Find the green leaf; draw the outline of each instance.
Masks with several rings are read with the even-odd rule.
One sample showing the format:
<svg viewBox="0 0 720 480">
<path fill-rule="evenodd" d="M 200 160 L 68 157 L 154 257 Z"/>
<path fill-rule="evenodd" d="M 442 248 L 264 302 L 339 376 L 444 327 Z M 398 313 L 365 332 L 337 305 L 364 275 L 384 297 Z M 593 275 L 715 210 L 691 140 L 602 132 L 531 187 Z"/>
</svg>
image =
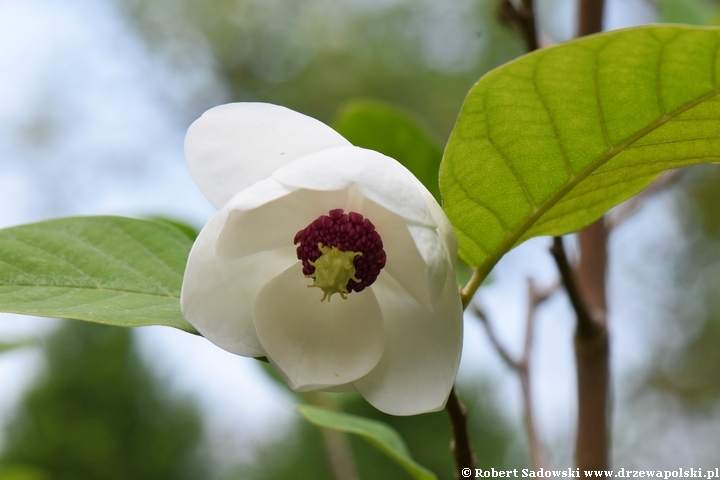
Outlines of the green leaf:
<svg viewBox="0 0 720 480">
<path fill-rule="evenodd" d="M 0 230 L 0 311 L 12 313 L 83 320 L 119 326 L 167 325 L 192 333 L 198 333 L 180 314 L 179 298 L 184 270 L 192 241 L 177 228 L 157 222 L 119 217 L 102 216 L 62 218 Z"/>
<path fill-rule="evenodd" d="M 417 480 L 437 480 L 436 475 L 415 462 L 411 457 L 409 451 L 400 435 L 393 429 L 382 422 L 340 412 L 336 412 L 309 405 L 297 405 L 297 410 L 310 422 L 320 427 L 353 434 L 360 436 L 391 458 L 401 466 Z"/>
<path fill-rule="evenodd" d="M 412 172 L 440 202 L 440 192 L 438 184 L 438 173 L 442 152 L 437 144 L 426 132 L 414 115 L 388 103 L 366 100 L 354 100 L 343 105 L 332 123 L 333 128 L 350 141 L 353 145 L 378 151 L 397 160 Z"/>
<path fill-rule="evenodd" d="M 170 225 L 178 229 L 194 242 L 199 234 L 198 230 L 192 226 L 184 222 L 175 219 L 162 216 L 151 216 L 146 219 Z"/>
<path fill-rule="evenodd" d="M 529 238 L 544 235 L 562 235 L 580 229 L 602 216 L 607 210 L 642 190 L 666 169 L 720 160 L 720 101 L 718 97 L 720 29 L 673 26 L 646 26 L 587 37 L 531 53 L 485 75 L 469 92 L 445 152 L 440 174 L 445 210 L 457 232 L 461 257 L 485 276 L 507 250 Z"/>
<path fill-rule="evenodd" d="M 458 258 L 456 262 L 456 267 L 455 272 L 456 282 L 458 286 L 462 286 L 466 285 L 471 278 L 473 273 L 473 271 L 465 262 Z"/>
</svg>

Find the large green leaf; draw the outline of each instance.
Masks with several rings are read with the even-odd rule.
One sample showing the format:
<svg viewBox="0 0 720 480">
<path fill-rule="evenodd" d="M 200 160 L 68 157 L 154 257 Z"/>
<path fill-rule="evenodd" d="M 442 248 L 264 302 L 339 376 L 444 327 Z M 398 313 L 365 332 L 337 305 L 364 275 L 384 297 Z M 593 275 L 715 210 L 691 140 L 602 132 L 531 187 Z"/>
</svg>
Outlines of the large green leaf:
<svg viewBox="0 0 720 480">
<path fill-rule="evenodd" d="M 103 216 L 62 218 L 0 230 L 0 311 L 41 316 L 84 320 L 119 326 L 166 325 L 194 333 L 198 332 L 181 316 L 179 298 L 184 269 L 192 242 L 188 236 L 172 226 L 157 222 L 118 217 Z"/>
<path fill-rule="evenodd" d="M 392 104 L 370 100 L 354 100 L 343 105 L 332 123 L 334 128 L 354 145 L 380 152 L 397 160 L 412 172 L 440 202 L 440 192 L 438 182 L 438 173 L 442 152 L 437 144 L 427 133 L 413 115 Z"/>
<path fill-rule="evenodd" d="M 561 235 L 580 229 L 600 217 L 607 210 L 642 190 L 664 170 L 720 159 L 720 102 L 718 96 L 720 29 L 673 26 L 648 26 L 587 37 L 526 55 L 487 74 L 470 90 L 445 152 L 440 175 L 445 210 L 458 233 L 461 257 L 485 276 L 506 251 L 526 239 L 542 235 Z"/>
<path fill-rule="evenodd" d="M 297 409 L 308 421 L 320 427 L 358 435 L 362 437 L 381 451 L 386 454 L 401 466 L 417 480 L 437 480 L 436 475 L 414 461 L 411 457 L 409 451 L 402 438 L 395 430 L 382 422 L 340 412 L 336 412 L 309 405 L 297 405 Z"/>
</svg>

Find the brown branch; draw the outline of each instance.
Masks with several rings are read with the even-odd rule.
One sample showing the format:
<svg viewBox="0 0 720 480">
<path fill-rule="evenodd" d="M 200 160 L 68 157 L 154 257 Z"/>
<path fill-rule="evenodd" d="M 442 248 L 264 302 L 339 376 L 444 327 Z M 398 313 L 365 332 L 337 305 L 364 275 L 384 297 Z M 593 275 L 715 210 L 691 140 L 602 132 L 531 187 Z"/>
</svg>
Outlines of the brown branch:
<svg viewBox="0 0 720 480">
<path fill-rule="evenodd" d="M 466 408 L 461 401 L 454 386 L 451 391 L 446 405 L 446 409 L 450 417 L 453 433 L 453 438 L 451 446 L 456 465 L 455 479 L 463 479 L 462 469 L 469 468 L 474 472 L 477 467 L 477 459 L 473 451 L 469 434 L 468 425 L 468 416 Z"/>
<path fill-rule="evenodd" d="M 602 31 L 602 25 L 604 6 L 604 0 L 579 0 L 578 37 L 597 33 Z"/>
<path fill-rule="evenodd" d="M 609 466 L 610 412 L 609 389 L 610 380 L 609 357 L 609 341 L 607 328 L 605 286 L 607 259 L 607 244 L 608 230 L 602 218 L 579 232 L 578 238 L 581 252 L 576 270 L 580 292 L 591 315 L 592 327 L 581 331 L 579 325 L 575 337 L 575 348 L 577 368 L 578 396 L 578 433 L 576 447 L 576 456 L 577 466 L 582 470 L 607 470 Z"/>
<path fill-rule="evenodd" d="M 608 399 L 609 371 L 609 344 L 606 323 L 604 278 L 605 278 L 607 230 L 602 219 L 580 232 L 582 255 L 576 271 L 577 277 L 570 267 L 560 237 L 555 237 L 551 251 L 559 269 L 569 297 L 578 318 L 575 335 L 575 347 L 577 370 L 578 394 L 578 430 L 576 448 L 576 465 L 582 470 L 607 470 L 609 461 L 609 403 Z"/>
<path fill-rule="evenodd" d="M 538 47 L 537 31 L 534 13 L 533 0 L 522 0 L 521 4 L 516 8 L 510 0 L 501 0 L 498 5 L 498 16 L 502 22 L 518 31 L 524 40 L 528 52 L 535 51 Z"/>
<path fill-rule="evenodd" d="M 571 272 L 566 272 L 563 276 L 578 317 L 575 339 L 578 393 L 578 429 L 576 447 L 576 465 L 582 470 L 605 470 L 609 468 L 610 411 L 609 394 L 610 375 L 609 364 L 609 343 L 606 319 L 606 294 L 605 286 L 607 262 L 607 240 L 609 229 L 602 218 L 579 232 L 578 237 L 580 260 L 577 267 L 577 290 L 571 295 L 570 290 L 575 283 Z M 579 0 L 578 37 L 601 32 L 604 6 L 603 0 Z M 556 239 L 555 244 L 562 248 L 562 240 Z"/>
</svg>

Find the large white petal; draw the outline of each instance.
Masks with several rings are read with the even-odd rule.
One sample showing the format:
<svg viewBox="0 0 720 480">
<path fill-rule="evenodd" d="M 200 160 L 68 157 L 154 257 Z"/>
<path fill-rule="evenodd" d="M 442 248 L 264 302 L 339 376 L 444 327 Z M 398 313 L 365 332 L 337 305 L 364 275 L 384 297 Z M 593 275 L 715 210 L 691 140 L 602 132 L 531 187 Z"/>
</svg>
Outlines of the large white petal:
<svg viewBox="0 0 720 480">
<path fill-rule="evenodd" d="M 265 250 L 292 246 L 296 233 L 306 227 L 321 215 L 327 215 L 330 210 L 347 207 L 348 191 L 339 191 L 325 192 L 302 189 L 291 191 L 271 177 L 255 184 L 239 193 L 223 207 L 224 224 L 221 228 L 217 244 L 218 254 L 228 258 L 236 258 Z"/>
<path fill-rule="evenodd" d="M 435 227 L 411 224 L 407 224 L 403 218 L 368 199 L 364 199 L 360 212 L 374 224 L 382 239 L 387 258 L 385 269 L 406 291 L 431 312 L 443 289 L 448 265 L 448 255 Z M 425 205 L 423 198 L 419 199 Z"/>
<path fill-rule="evenodd" d="M 449 265 L 455 265 L 457 258 L 457 252 L 458 248 L 457 239 L 453 228 L 449 220 L 444 212 L 433 196 L 421 182 L 416 179 L 416 185 L 421 192 L 429 208 L 432 215 L 438 226 L 437 230 L 443 243 L 448 256 Z"/>
<path fill-rule="evenodd" d="M 335 294 L 330 302 L 321 302 L 322 293 L 318 288 L 306 288 L 311 282 L 302 275 L 301 263 L 294 265 L 267 283 L 260 292 L 255 303 L 255 324 L 259 338 L 270 360 L 293 390 L 304 391 L 323 389 L 352 382 L 366 374 L 376 366 L 384 350 L 384 338 L 383 315 L 374 294 L 370 291 L 349 294 L 346 301 Z"/>
<path fill-rule="evenodd" d="M 445 287 L 434 312 L 430 313 L 416 302 L 388 275 L 381 274 L 376 284 L 371 287 L 377 295 L 385 319 L 386 340 L 385 351 L 378 365 L 369 374 L 353 383 L 368 402 L 383 412 L 394 415 L 411 415 L 435 411 L 443 409 L 455 379 L 460 360 L 462 341 L 462 308 L 452 269 L 448 267 Z"/>
<path fill-rule="evenodd" d="M 297 158 L 310 153 L 333 147 L 351 145 L 346 139 L 322 122 L 280 106 L 261 103 L 231 103 L 210 109 L 189 127 L 185 140 L 185 153 L 191 175 L 203 193 L 218 210 L 238 192 L 258 181 L 268 177 L 275 170 Z"/>
<path fill-rule="evenodd" d="M 220 226 L 223 220 L 222 212 L 218 212 L 209 222 L 200 233 L 190 253 L 183 281 L 181 296 L 181 306 L 184 317 L 204 336 L 212 342 L 224 349 L 239 355 L 257 357 L 266 355 L 258 339 L 253 322 L 253 308 L 256 296 L 265 283 L 297 261 L 295 257 L 295 249 L 291 246 L 278 250 L 263 252 L 236 260 L 221 258 L 216 255 L 215 245 Z"/>
<path fill-rule="evenodd" d="M 398 162 L 391 158 L 377 152 L 356 147 L 339 147 L 326 149 L 303 157 L 273 172 L 272 176 L 281 183 L 291 187 L 328 191 L 348 189 L 354 184 L 365 197 L 404 218 L 408 222 L 433 227 L 437 226 L 427 205 L 416 185 L 414 176 Z"/>
</svg>

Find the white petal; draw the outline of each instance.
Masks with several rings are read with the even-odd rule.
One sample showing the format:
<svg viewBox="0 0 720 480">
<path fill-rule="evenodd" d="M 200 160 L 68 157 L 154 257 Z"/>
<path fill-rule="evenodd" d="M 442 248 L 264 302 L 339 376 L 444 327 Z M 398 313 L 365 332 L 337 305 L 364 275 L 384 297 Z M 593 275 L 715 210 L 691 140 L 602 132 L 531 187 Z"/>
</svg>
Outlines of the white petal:
<svg viewBox="0 0 720 480">
<path fill-rule="evenodd" d="M 203 336 L 222 348 L 238 355 L 257 357 L 266 355 L 257 337 L 253 321 L 253 307 L 257 294 L 265 283 L 296 261 L 294 248 L 290 246 L 284 249 L 264 252 L 237 260 L 230 260 L 218 257 L 215 251 L 215 244 L 223 216 L 220 211 L 210 221 L 200 233 L 190 253 L 182 287 L 181 304 L 183 315 Z"/>
<path fill-rule="evenodd" d="M 408 225 L 408 229 L 421 255 L 426 266 L 426 279 L 427 283 L 426 287 L 430 295 L 430 301 L 434 304 L 438 299 L 442 291 L 448 266 L 448 254 L 440 237 L 437 230 L 422 226 L 412 225 Z M 397 281 L 399 276 L 394 277 Z"/>
<path fill-rule="evenodd" d="M 368 402 L 383 412 L 394 415 L 411 415 L 435 411 L 443 409 L 454 382 L 459 364 L 462 344 L 462 311 L 458 289 L 455 284 L 453 269 L 448 268 L 445 287 L 434 312 L 430 313 L 414 301 L 390 276 L 381 274 L 376 284 L 371 287 L 376 293 L 386 320 L 386 344 L 383 356 L 376 368 L 364 377 L 353 383 Z"/>
<path fill-rule="evenodd" d="M 272 176 L 281 183 L 290 187 L 329 191 L 347 189 L 354 184 L 365 197 L 404 218 L 407 222 L 434 227 L 436 224 L 429 209 L 416 185 L 414 176 L 398 162 L 377 152 L 356 147 L 340 147 L 323 150 L 303 157 L 273 172 Z"/>
<path fill-rule="evenodd" d="M 357 390 L 353 383 L 348 383 L 346 384 L 338 385 L 331 387 L 323 389 L 323 391 L 327 392 L 338 393 L 342 393 L 357 392 Z"/>
<path fill-rule="evenodd" d="M 374 224 L 383 241 L 383 246 L 387 256 L 387 261 L 384 270 L 389 274 L 413 297 L 428 310 L 432 311 L 443 289 L 448 263 L 448 255 L 444 249 L 436 228 L 419 225 L 407 224 L 404 219 L 366 198 L 362 204 L 361 213 Z"/>
<path fill-rule="evenodd" d="M 320 121 L 280 106 L 260 103 L 233 103 L 211 108 L 189 127 L 185 140 L 185 153 L 191 175 L 203 193 L 218 210 L 238 192 L 258 181 L 268 177 L 275 170 L 301 156 L 331 147 L 350 145 L 342 136 Z"/>
<path fill-rule="evenodd" d="M 458 247 L 456 235 L 450 222 L 443 210 L 432 195 L 418 179 L 417 186 L 423 195 L 433 217 L 438 226 L 438 232 L 448 255 L 448 260 L 451 265 L 455 265 L 457 258 L 457 253 Z"/>
<path fill-rule="evenodd" d="M 239 193 L 222 208 L 225 219 L 218 238 L 217 249 L 219 255 L 228 258 L 237 258 L 265 250 L 294 246 L 294 238 L 297 232 L 303 229 L 320 216 L 328 214 L 331 209 L 345 208 L 348 197 L 348 191 L 323 192 L 308 190 L 289 190 L 271 177 L 255 184 Z"/>
<path fill-rule="evenodd" d="M 255 324 L 259 338 L 271 361 L 293 390 L 304 391 L 323 389 L 352 382 L 366 374 L 376 366 L 384 350 L 384 332 L 382 314 L 375 295 L 370 291 L 349 294 L 346 301 L 335 294 L 330 302 L 321 302 L 322 292 L 317 288 L 306 288 L 311 282 L 302 275 L 301 263 L 296 264 L 271 280 L 261 290 L 255 303 Z"/>
</svg>

